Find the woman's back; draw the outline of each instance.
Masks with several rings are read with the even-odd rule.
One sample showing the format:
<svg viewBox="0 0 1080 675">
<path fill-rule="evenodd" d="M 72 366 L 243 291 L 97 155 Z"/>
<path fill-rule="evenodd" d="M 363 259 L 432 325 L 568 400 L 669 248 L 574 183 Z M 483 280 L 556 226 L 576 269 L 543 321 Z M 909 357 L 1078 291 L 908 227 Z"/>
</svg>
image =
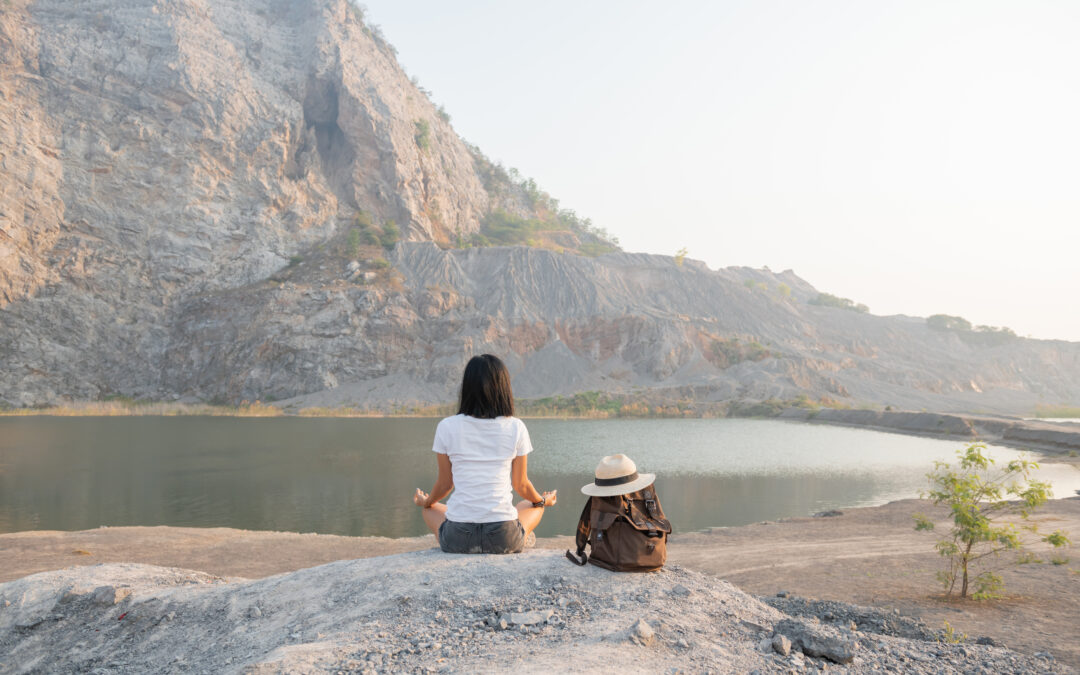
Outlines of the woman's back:
<svg viewBox="0 0 1080 675">
<path fill-rule="evenodd" d="M 437 427 L 433 448 L 436 453 L 446 454 L 451 461 L 454 490 L 447 503 L 446 519 L 455 522 L 480 523 L 498 522 L 518 519 L 518 512 L 513 503 L 511 487 L 511 466 L 514 458 L 531 453 L 532 447 L 528 432 L 523 422 L 516 417 L 506 416 L 484 419 L 458 414 L 442 420 Z"/>
</svg>

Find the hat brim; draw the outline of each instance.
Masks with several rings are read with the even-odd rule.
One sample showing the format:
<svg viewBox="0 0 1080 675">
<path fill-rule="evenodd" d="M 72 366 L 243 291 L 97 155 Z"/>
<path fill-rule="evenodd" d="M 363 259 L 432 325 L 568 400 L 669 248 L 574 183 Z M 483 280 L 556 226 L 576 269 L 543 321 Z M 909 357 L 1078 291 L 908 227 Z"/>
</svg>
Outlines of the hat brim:
<svg viewBox="0 0 1080 675">
<path fill-rule="evenodd" d="M 581 492 L 586 495 L 602 497 L 607 496 L 613 496 L 632 493 L 650 485 L 655 481 L 655 474 L 639 474 L 638 479 L 628 483 L 611 486 L 598 486 L 594 483 L 587 484 L 581 488 Z"/>
</svg>

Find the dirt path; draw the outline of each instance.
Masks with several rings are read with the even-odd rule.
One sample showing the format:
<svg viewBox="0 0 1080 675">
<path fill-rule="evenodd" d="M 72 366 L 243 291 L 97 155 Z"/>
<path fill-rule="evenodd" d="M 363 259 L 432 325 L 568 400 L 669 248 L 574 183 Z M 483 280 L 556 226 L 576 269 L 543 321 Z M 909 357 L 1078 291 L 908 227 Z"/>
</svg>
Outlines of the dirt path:
<svg viewBox="0 0 1080 675">
<path fill-rule="evenodd" d="M 1001 573 L 1005 581 L 1006 599 L 990 602 L 945 602 L 935 577 L 943 562 L 932 549 L 934 534 L 913 531 L 912 514 L 919 511 L 931 513 L 924 501 L 905 500 L 874 508 L 848 510 L 841 516 L 829 518 L 800 518 L 685 535 L 673 541 L 671 559 L 693 568 L 713 573 L 754 594 L 768 595 L 783 591 L 804 597 L 899 609 L 902 613 L 923 618 L 931 627 L 942 627 L 944 621 L 972 637 L 987 636 L 1014 649 L 1029 652 L 1046 651 L 1080 669 L 1080 624 L 1076 620 L 1080 595 L 1080 556 L 1074 552 L 1067 564 L 1055 565 L 1048 562 L 1018 566 L 1004 565 Z M 1080 498 L 1053 501 L 1035 518 L 1043 530 L 1065 529 L 1080 543 Z M 939 511 L 939 529 L 947 526 Z"/>
<path fill-rule="evenodd" d="M 970 636 L 988 636 L 1012 648 L 1027 652 L 1050 651 L 1059 659 L 1080 669 L 1080 624 L 1076 621 L 1080 587 L 1080 553 L 1061 566 L 1048 562 L 1003 568 L 1008 597 L 995 602 L 948 602 L 941 599 L 934 575 L 943 562 L 932 550 L 934 535 L 913 531 L 911 514 L 928 510 L 925 502 L 906 500 L 875 508 L 852 509 L 837 517 L 794 519 L 674 536 L 670 548 L 670 561 L 719 576 L 752 593 L 767 595 L 783 590 L 804 597 L 897 609 L 939 628 L 944 621 Z M 218 575 L 257 578 L 344 559 L 373 557 L 434 547 L 433 537 L 392 539 L 196 528 L 132 527 L 73 532 L 30 532 L 0 535 L 0 583 L 44 570 L 108 562 L 136 562 L 198 570 Z M 1045 529 L 1065 529 L 1080 543 L 1080 498 L 1052 501 L 1037 518 Z M 573 541 L 568 536 L 539 540 L 540 548 L 568 548 Z"/>
</svg>

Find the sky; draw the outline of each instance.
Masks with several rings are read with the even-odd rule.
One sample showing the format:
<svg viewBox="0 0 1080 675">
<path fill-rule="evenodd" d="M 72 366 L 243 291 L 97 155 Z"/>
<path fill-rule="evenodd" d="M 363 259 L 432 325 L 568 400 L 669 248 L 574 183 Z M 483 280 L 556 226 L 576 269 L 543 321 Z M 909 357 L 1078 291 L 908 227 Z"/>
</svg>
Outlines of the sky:
<svg viewBox="0 0 1080 675">
<path fill-rule="evenodd" d="M 904 2 L 768 0 L 657 3 L 653 2 L 365 0 L 368 20 L 381 26 L 403 66 L 450 114 L 456 132 L 494 159 L 534 179 L 555 198 L 619 238 L 625 250 L 672 254 L 682 247 L 711 267 L 744 266 L 791 269 L 818 288 L 868 305 L 874 314 L 958 314 L 977 324 L 1010 327 L 1020 335 L 1080 341 L 1080 39 L 1080 2 L 911 0 Z"/>
</svg>

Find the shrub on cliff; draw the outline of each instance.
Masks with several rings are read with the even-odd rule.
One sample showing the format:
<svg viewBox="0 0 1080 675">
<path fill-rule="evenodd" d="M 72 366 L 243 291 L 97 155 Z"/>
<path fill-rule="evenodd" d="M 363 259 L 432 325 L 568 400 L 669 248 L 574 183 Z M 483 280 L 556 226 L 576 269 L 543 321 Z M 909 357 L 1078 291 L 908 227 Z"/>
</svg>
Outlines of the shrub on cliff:
<svg viewBox="0 0 1080 675">
<path fill-rule="evenodd" d="M 421 119 L 414 120 L 415 131 L 414 138 L 417 145 L 421 150 L 426 151 L 431 147 L 431 133 L 430 124 L 427 120 Z"/>
<path fill-rule="evenodd" d="M 383 247 L 388 249 L 393 247 L 397 243 L 400 238 L 400 229 L 394 220 L 387 220 L 382 227 L 382 232 L 379 238 L 379 242 Z"/>
<path fill-rule="evenodd" d="M 962 317 L 943 314 L 936 314 L 927 318 L 926 322 L 928 327 L 934 330 L 939 330 L 943 331 L 950 330 L 955 331 L 972 329 L 972 324 L 967 320 Z"/>
<path fill-rule="evenodd" d="M 859 312 L 860 313 L 869 313 L 869 308 L 864 304 L 858 304 L 847 298 L 843 298 L 829 293 L 819 292 L 815 297 L 809 300 L 809 304 L 836 308 Z"/>
<path fill-rule="evenodd" d="M 974 443 L 957 453 L 960 461 L 956 468 L 944 462 L 936 462 L 934 471 L 927 474 L 931 488 L 926 496 L 935 504 L 948 506 L 953 523 L 950 533 L 938 541 L 935 548 L 948 561 L 946 569 L 937 575 L 951 596 L 960 580 L 960 598 L 968 597 L 972 580 L 975 586 L 974 599 L 998 598 L 1003 586 L 1001 577 L 985 565 L 985 561 L 996 559 L 1003 551 L 1022 552 L 1033 537 L 1058 548 L 1069 545 L 1069 539 L 1061 530 L 1043 536 L 1034 524 L 1018 525 L 1001 521 L 1008 516 L 1019 517 L 1023 522 L 1052 496 L 1049 483 L 1030 479 L 1030 475 L 1039 465 L 1024 458 L 1012 460 L 998 470 L 994 460 L 985 454 L 986 444 Z M 934 523 L 923 514 L 915 514 L 916 530 L 934 530 Z"/>
</svg>

